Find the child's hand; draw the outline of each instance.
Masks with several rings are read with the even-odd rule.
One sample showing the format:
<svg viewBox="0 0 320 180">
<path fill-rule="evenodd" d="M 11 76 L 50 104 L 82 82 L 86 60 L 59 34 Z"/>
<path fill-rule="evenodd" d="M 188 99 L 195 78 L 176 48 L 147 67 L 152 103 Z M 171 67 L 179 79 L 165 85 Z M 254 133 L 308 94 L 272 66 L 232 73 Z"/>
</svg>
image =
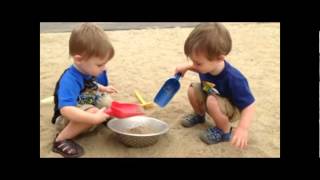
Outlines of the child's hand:
<svg viewBox="0 0 320 180">
<path fill-rule="evenodd" d="M 180 73 L 181 73 L 181 77 L 183 77 L 186 72 L 190 69 L 190 65 L 180 65 L 178 66 L 177 66 L 175 70 L 175 74 Z"/>
<path fill-rule="evenodd" d="M 248 130 L 244 128 L 238 127 L 234 130 L 233 136 L 231 140 L 231 144 L 238 148 L 242 149 L 246 147 L 247 147 L 248 135 Z"/>
<path fill-rule="evenodd" d="M 106 112 L 105 114 L 106 108 L 103 108 L 99 110 L 94 114 L 95 117 L 94 122 L 95 120 L 95 124 L 100 124 L 104 122 L 105 120 L 106 122 L 106 119 L 110 117 Z"/>
<path fill-rule="evenodd" d="M 112 86 L 110 85 L 108 86 L 102 86 L 98 89 L 102 92 L 113 93 L 118 93 L 118 90 Z"/>
</svg>

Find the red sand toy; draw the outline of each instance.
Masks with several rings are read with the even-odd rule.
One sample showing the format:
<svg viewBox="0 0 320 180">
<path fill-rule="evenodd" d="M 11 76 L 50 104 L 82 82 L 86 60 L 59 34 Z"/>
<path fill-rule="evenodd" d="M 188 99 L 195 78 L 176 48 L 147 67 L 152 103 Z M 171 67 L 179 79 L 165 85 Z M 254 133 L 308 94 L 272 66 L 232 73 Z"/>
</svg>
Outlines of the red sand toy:
<svg viewBox="0 0 320 180">
<path fill-rule="evenodd" d="M 130 103 L 125 103 L 114 101 L 113 101 L 110 108 L 107 109 L 106 112 L 108 114 L 111 116 L 118 118 L 124 118 L 139 115 L 144 115 L 144 114 L 141 108 L 138 104 Z"/>
</svg>

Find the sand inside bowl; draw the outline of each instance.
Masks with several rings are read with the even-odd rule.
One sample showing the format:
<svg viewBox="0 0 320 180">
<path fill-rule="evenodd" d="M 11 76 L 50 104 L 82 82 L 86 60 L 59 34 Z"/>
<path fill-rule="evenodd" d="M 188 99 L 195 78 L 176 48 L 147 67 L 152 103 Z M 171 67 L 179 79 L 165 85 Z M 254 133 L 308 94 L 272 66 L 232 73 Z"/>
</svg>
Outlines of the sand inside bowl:
<svg viewBox="0 0 320 180">
<path fill-rule="evenodd" d="M 155 133 L 156 131 L 152 128 L 148 126 L 144 125 L 142 125 L 132 128 L 126 130 L 126 132 L 134 134 L 144 134 Z"/>
</svg>

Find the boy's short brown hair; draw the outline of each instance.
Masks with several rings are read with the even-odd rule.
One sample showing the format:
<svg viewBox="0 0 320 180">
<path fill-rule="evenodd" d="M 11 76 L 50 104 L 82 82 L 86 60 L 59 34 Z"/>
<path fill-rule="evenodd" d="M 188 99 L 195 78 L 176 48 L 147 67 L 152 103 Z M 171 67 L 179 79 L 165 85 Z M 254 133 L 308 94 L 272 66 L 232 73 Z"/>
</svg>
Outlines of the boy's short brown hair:
<svg viewBox="0 0 320 180">
<path fill-rule="evenodd" d="M 231 50 L 232 46 L 232 42 L 231 37 L 228 30 L 221 24 L 219 23 L 204 23 L 196 26 L 195 28 L 190 34 L 186 40 L 185 43 L 184 47 L 184 51 L 187 57 L 189 57 L 194 53 L 204 53 L 206 57 L 210 60 L 220 55 L 227 55 Z"/>
<path fill-rule="evenodd" d="M 79 26 L 73 29 L 69 41 L 69 55 L 71 56 L 78 55 L 76 54 L 89 58 L 94 56 L 95 57 L 105 58 L 108 53 L 108 59 L 111 59 L 114 55 L 114 49 L 110 42 L 109 41 L 107 36 L 102 28 L 92 23 L 84 23 Z"/>
</svg>

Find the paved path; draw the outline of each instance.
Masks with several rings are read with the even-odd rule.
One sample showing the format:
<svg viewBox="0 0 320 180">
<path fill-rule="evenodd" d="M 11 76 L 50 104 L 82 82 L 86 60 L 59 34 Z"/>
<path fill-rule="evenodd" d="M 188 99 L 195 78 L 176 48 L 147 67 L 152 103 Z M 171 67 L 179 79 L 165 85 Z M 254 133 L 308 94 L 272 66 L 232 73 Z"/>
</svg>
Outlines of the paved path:
<svg viewBox="0 0 320 180">
<path fill-rule="evenodd" d="M 200 23 L 196 22 L 146 22 L 109 22 L 105 23 L 97 22 L 96 24 L 100 25 L 102 27 L 106 30 L 121 30 L 136 29 L 140 29 L 152 27 L 164 28 L 177 27 L 193 27 Z M 69 32 L 76 26 L 80 24 L 80 22 L 53 22 L 55 23 L 49 22 L 41 22 L 40 25 L 40 33 L 51 32 Z"/>
</svg>

